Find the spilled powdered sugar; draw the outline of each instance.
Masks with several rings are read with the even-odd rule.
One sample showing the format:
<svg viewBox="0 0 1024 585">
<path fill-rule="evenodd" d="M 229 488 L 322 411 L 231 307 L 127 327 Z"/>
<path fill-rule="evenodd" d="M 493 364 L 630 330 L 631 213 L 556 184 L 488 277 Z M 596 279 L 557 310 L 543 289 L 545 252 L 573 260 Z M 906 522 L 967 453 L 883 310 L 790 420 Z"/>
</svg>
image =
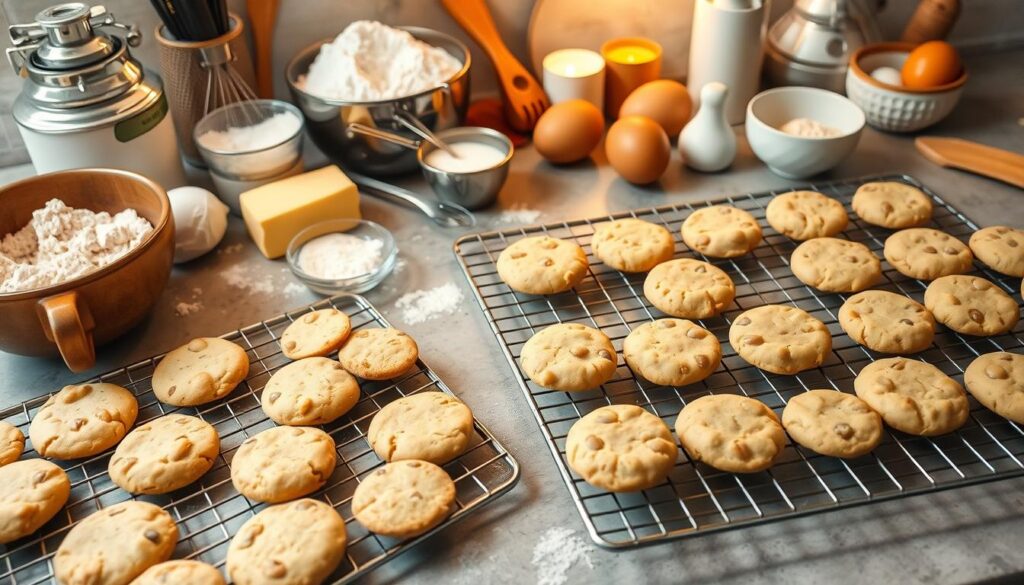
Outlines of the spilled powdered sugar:
<svg viewBox="0 0 1024 585">
<path fill-rule="evenodd" d="M 445 314 L 452 314 L 456 311 L 463 300 L 463 294 L 460 288 L 453 283 L 449 282 L 438 287 L 426 290 L 418 290 L 405 294 L 396 301 L 395 308 L 402 310 L 402 320 L 408 324 L 416 324 L 433 319 Z"/>
<path fill-rule="evenodd" d="M 590 556 L 592 548 L 578 536 L 574 530 L 563 527 L 552 527 L 543 533 L 534 548 L 531 562 L 536 569 L 538 585 L 562 585 L 567 582 L 569 570 L 579 563 L 585 564 L 588 568 L 593 569 L 593 562 Z"/>
<path fill-rule="evenodd" d="M 520 204 L 516 204 L 509 208 L 503 210 L 497 220 L 499 223 L 516 225 L 536 223 L 543 213 L 538 210 L 528 208 Z"/>
<path fill-rule="evenodd" d="M 40 209 L 33 211 L 31 220 L 23 228 L 0 239 L 0 293 L 20 291 L 54 285 L 79 277 L 110 264 L 140 245 L 153 230 L 153 226 L 133 209 L 127 209 L 112 216 L 106 212 L 97 213 L 87 209 L 76 209 L 69 207 L 59 199 L 51 199 Z"/>
</svg>

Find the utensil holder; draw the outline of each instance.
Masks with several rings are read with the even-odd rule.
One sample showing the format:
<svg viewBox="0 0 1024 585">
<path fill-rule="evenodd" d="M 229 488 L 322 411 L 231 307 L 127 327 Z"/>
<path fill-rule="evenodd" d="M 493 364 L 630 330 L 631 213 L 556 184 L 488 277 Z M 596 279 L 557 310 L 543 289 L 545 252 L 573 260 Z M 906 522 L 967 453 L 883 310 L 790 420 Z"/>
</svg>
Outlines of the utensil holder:
<svg viewBox="0 0 1024 585">
<path fill-rule="evenodd" d="M 204 64 L 215 58 L 222 60 L 214 65 L 232 68 L 251 89 L 255 87 L 255 75 L 251 56 L 243 35 L 244 25 L 242 19 L 231 12 L 229 31 L 223 35 L 206 41 L 193 42 L 175 40 L 163 25 L 158 25 L 155 32 L 159 45 L 159 61 L 165 89 L 181 150 L 189 163 L 202 168 L 206 166 L 194 142 L 193 131 L 195 126 L 210 110 L 248 98 L 235 91 L 218 91 L 215 85 L 218 81 L 212 76 L 221 75 L 223 71 L 213 71 Z M 208 104 L 208 86 L 212 94 L 213 104 Z"/>
<path fill-rule="evenodd" d="M 700 89 L 710 82 L 723 82 L 728 88 L 725 110 L 728 123 L 734 125 L 744 122 L 747 102 L 758 92 L 763 54 L 763 42 L 765 30 L 765 3 L 761 0 L 750 0 L 751 8 L 732 8 L 711 0 L 695 0 L 687 84 L 691 89 L 691 95 L 694 101 L 694 111 L 698 111 Z"/>
</svg>

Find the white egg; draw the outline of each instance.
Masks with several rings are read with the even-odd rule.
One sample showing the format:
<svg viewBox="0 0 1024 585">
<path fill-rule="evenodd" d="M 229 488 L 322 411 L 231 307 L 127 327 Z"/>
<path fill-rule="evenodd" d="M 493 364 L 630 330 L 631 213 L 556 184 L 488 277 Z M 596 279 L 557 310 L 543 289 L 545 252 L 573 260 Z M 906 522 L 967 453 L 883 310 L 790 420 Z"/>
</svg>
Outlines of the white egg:
<svg viewBox="0 0 1024 585">
<path fill-rule="evenodd" d="M 174 263 L 183 263 L 203 255 L 215 248 L 224 236 L 227 226 L 228 207 L 209 191 L 199 187 L 187 186 L 169 190 L 168 194 L 175 223 L 175 246 Z"/>
<path fill-rule="evenodd" d="M 896 86 L 901 86 L 902 84 L 900 71 L 892 67 L 883 66 L 875 69 L 871 72 L 871 76 L 877 80 L 883 83 Z"/>
</svg>

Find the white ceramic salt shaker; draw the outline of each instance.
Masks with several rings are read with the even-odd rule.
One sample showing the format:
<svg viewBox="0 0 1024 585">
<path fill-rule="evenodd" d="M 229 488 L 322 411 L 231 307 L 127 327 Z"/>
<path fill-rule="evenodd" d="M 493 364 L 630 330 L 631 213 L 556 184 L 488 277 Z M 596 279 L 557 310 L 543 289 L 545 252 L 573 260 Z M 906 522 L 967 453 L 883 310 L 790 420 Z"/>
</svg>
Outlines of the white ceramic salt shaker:
<svg viewBox="0 0 1024 585">
<path fill-rule="evenodd" d="M 681 131 L 678 142 L 680 152 L 686 165 L 692 169 L 704 172 L 715 172 L 726 168 L 734 161 L 736 154 L 736 138 L 726 119 L 725 104 L 729 89 L 724 83 L 712 82 L 704 85 L 700 93 L 701 104 L 697 113 Z"/>
</svg>

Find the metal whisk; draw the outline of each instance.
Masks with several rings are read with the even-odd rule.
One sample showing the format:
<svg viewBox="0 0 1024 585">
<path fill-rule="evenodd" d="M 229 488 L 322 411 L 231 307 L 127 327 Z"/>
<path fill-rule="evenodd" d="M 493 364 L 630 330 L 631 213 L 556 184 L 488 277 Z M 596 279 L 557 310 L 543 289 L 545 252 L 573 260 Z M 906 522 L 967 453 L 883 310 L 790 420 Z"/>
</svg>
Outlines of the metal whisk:
<svg viewBox="0 0 1024 585">
<path fill-rule="evenodd" d="M 228 126 L 250 126 L 263 121 L 264 113 L 251 102 L 258 98 L 254 91 L 233 66 L 235 59 L 230 44 L 224 43 L 199 49 L 200 59 L 200 67 L 207 72 L 203 114 L 205 115 L 218 108 L 230 104 L 239 103 L 243 106 L 232 110 L 230 118 Z"/>
</svg>

